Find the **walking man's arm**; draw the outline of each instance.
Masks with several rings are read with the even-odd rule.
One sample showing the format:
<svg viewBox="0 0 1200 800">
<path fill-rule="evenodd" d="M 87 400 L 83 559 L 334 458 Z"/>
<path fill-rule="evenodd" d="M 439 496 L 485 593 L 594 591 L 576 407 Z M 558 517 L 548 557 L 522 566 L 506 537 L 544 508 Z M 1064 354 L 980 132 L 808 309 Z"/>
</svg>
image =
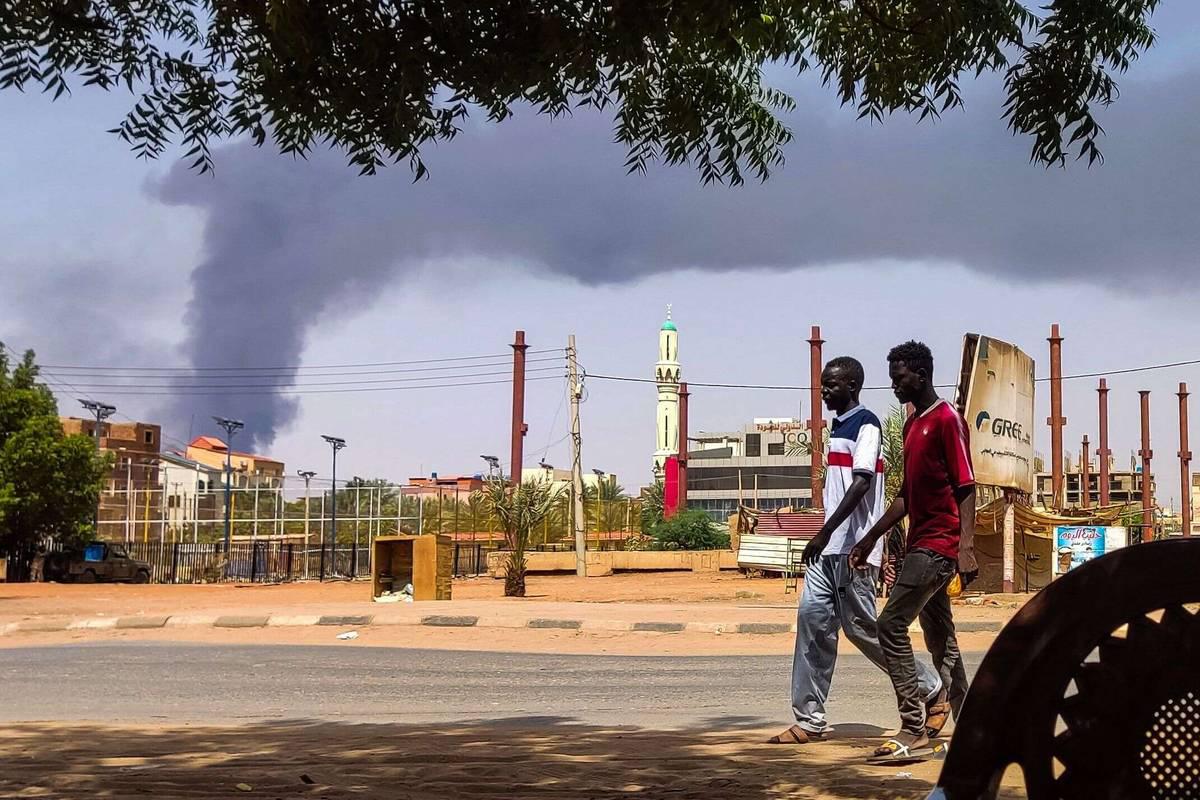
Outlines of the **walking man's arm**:
<svg viewBox="0 0 1200 800">
<path fill-rule="evenodd" d="M 861 473 L 855 473 L 851 484 L 841 501 L 823 525 L 817 536 L 806 545 L 802 557 L 803 563 L 807 566 L 812 564 L 820 555 L 829 542 L 832 535 L 853 512 L 866 495 L 871 487 L 871 478 Z"/>
<path fill-rule="evenodd" d="M 858 544 L 852 549 L 849 560 L 852 567 L 863 570 L 868 564 L 868 558 L 878 540 L 903 519 L 906 513 L 906 506 L 902 491 L 882 516 Z"/>
<path fill-rule="evenodd" d="M 958 568 L 963 580 L 964 587 L 976 577 L 978 572 L 978 566 L 974 549 L 974 540 L 976 505 L 976 493 L 974 483 L 956 489 L 955 496 L 958 502 L 960 522 L 960 535 Z"/>
</svg>

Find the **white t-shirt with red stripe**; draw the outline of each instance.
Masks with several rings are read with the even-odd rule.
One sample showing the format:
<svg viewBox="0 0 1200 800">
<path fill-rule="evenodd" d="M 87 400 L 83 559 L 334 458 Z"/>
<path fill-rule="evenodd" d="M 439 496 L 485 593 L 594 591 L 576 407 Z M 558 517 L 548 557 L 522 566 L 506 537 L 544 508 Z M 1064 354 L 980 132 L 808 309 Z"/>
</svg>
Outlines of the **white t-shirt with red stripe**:
<svg viewBox="0 0 1200 800">
<path fill-rule="evenodd" d="M 881 423 L 872 412 L 859 405 L 835 417 L 832 426 L 823 494 L 826 520 L 832 515 L 850 488 L 855 474 L 861 474 L 870 478 L 871 484 L 867 493 L 847 519 L 833 533 L 829 544 L 823 552 L 832 555 L 848 555 L 853 547 L 862 539 L 884 512 L 884 465 L 881 455 Z M 868 558 L 870 564 L 880 567 L 883 545 L 882 537 Z"/>
</svg>

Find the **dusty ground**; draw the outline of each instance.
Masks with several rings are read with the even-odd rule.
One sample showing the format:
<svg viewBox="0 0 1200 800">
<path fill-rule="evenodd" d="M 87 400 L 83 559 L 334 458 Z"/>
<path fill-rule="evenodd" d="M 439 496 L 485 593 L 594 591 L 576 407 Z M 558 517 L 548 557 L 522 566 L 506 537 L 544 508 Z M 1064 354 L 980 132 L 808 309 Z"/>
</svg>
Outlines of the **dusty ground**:
<svg viewBox="0 0 1200 800">
<path fill-rule="evenodd" d="M 492 796 L 519 799 L 637 797 L 641 800 L 765 800 L 776 797 L 791 800 L 920 800 L 929 790 L 941 766 L 935 762 L 909 766 L 873 767 L 862 763 L 880 731 L 846 726 L 835 741 L 795 748 L 759 744 L 767 731 L 757 729 L 668 732 L 631 728 L 598 728 L 548 718 L 438 726 L 289 721 L 222 727 L 19 724 L 0 732 L 0 796 L 19 798 L 132 797 L 142 796 L 208 799 L 238 797 L 387 798 L 391 800 L 449 800 Z M 1025 797 L 1006 780 L 1005 800 Z"/>
<path fill-rule="evenodd" d="M 0 584 L 0 621 L 12 621 L 38 616 L 117 616 L 129 614 L 185 614 L 199 610 L 228 609 L 230 613 L 326 604 L 362 603 L 370 609 L 368 582 L 348 582 L 235 585 L 25 584 Z M 748 578 L 736 572 L 709 574 L 685 572 L 626 573 L 600 578 L 581 578 L 571 575 L 530 575 L 527 600 L 598 603 L 697 603 L 773 607 L 795 607 L 797 593 L 785 593 L 783 579 Z M 979 605 L 960 603 L 955 615 L 965 620 L 1007 620 L 1027 597 L 1023 595 L 990 595 Z M 483 577 L 455 580 L 453 591 L 454 600 L 503 600 L 503 582 Z"/>
</svg>

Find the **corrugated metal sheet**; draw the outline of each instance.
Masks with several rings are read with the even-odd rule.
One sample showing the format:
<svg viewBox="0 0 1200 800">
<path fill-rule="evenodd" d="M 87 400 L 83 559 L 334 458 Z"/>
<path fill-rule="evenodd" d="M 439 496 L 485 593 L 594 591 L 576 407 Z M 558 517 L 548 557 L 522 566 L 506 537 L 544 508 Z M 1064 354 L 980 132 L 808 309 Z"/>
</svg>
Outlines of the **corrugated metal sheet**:
<svg viewBox="0 0 1200 800">
<path fill-rule="evenodd" d="M 809 539 L 815 538 L 824 522 L 824 515 L 819 513 L 802 513 L 792 512 L 786 513 L 760 512 L 757 525 L 754 532 L 759 535 L 770 535 Z"/>
<path fill-rule="evenodd" d="M 745 534 L 739 540 L 738 561 L 739 567 L 757 569 L 774 572 L 785 573 L 800 570 L 799 558 L 803 551 L 802 542 L 807 540 L 796 537 L 773 535 Z"/>
</svg>

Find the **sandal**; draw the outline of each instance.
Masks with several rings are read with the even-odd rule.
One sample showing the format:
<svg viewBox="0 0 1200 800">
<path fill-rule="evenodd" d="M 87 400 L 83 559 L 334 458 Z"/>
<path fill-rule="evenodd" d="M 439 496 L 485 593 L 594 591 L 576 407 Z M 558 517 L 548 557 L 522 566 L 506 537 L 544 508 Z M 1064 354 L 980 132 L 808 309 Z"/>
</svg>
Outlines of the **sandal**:
<svg viewBox="0 0 1200 800">
<path fill-rule="evenodd" d="M 926 735 L 931 739 L 939 736 L 949 719 L 951 712 L 951 708 L 948 698 L 948 692 L 943 688 L 936 697 L 927 703 L 926 710 Z"/>
<path fill-rule="evenodd" d="M 922 757 L 922 752 L 929 749 L 929 740 L 924 734 L 920 735 L 900 733 L 894 738 L 890 738 L 874 751 L 873 755 L 867 761 L 871 763 L 884 763 L 905 760 Z"/>
<path fill-rule="evenodd" d="M 782 745 L 794 745 L 805 744 L 822 739 L 824 735 L 810 732 L 805 730 L 798 725 L 792 725 L 787 730 L 768 739 L 768 744 Z"/>
</svg>

